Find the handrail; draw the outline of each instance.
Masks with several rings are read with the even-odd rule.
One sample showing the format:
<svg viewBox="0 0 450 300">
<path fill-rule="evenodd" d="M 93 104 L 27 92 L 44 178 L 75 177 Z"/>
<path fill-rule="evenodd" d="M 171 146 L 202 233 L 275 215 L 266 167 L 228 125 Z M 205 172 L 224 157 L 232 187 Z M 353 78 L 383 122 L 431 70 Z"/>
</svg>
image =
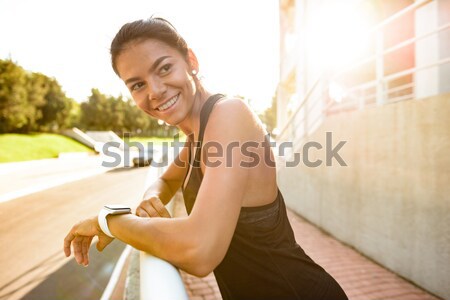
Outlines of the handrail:
<svg viewBox="0 0 450 300">
<path fill-rule="evenodd" d="M 291 115 L 285 124 L 282 130 L 279 132 L 278 137 L 281 137 L 287 129 L 290 124 L 297 114 L 301 109 L 306 102 L 309 101 L 310 97 L 318 85 L 318 83 L 322 80 L 322 76 L 318 76 L 320 77 L 314 82 L 313 86 L 309 89 L 304 98 L 302 102 L 297 106 L 295 110 Z"/>
<path fill-rule="evenodd" d="M 177 268 L 176 268 L 168 262 L 159 258 L 153 256 L 145 252 L 141 251 L 140 254 L 140 298 L 143 300 L 171 300 L 175 299 L 180 300 L 187 300 L 189 299 L 182 280 Z M 146 182 L 149 183 L 149 179 L 158 177 L 163 173 L 164 169 L 160 167 L 156 167 L 150 166 Z M 153 159 L 157 161 L 161 160 L 164 154 L 161 150 Z M 173 159 L 172 157 L 168 158 L 168 164 Z M 173 153 L 169 150 L 168 156 Z M 168 210 L 172 210 L 171 205 Z M 169 212 L 173 215 L 173 211 Z"/>
<path fill-rule="evenodd" d="M 390 81 L 404 76 L 409 75 L 418 71 L 419 71 L 437 66 L 445 64 L 450 62 L 450 56 L 449 58 L 443 59 L 436 62 L 425 65 L 418 67 L 411 68 L 409 69 L 385 76 L 385 81 Z"/>
<path fill-rule="evenodd" d="M 178 271 L 174 266 L 167 262 L 142 251 L 140 253 L 140 294 L 142 300 L 171 300 L 175 299 L 180 300 L 187 300 L 189 299 L 182 280 Z"/>
<path fill-rule="evenodd" d="M 450 23 L 448 23 L 436 29 L 420 35 L 410 39 L 408 39 L 398 44 L 387 49 L 383 52 L 383 56 L 401 48 L 423 39 L 431 35 L 433 35 L 450 28 Z"/>
<path fill-rule="evenodd" d="M 375 53 L 367 57 L 362 59 L 351 66 L 345 68 L 327 78 L 334 81 L 341 75 L 370 62 L 375 60 L 376 72 L 376 78 L 372 80 L 346 89 L 346 96 L 349 101 L 344 101 L 340 103 L 330 102 L 326 103 L 323 109 L 323 113 L 331 113 L 343 109 L 347 109 L 355 105 L 361 109 L 365 106 L 372 104 L 367 102 L 368 97 L 367 94 L 368 90 L 374 88 L 376 92 L 370 96 L 375 100 L 373 104 L 380 104 L 391 103 L 408 99 L 414 98 L 414 86 L 405 85 L 388 89 L 387 83 L 398 78 L 409 75 L 422 70 L 440 65 L 445 64 L 450 62 L 450 58 L 445 58 L 435 62 L 401 71 L 387 75 L 384 74 L 384 56 L 406 46 L 410 45 L 429 36 L 433 35 L 450 28 L 450 23 L 441 26 L 435 29 L 425 33 L 403 41 L 386 49 L 383 48 L 383 34 L 382 30 L 389 24 L 403 16 L 435 0 L 419 0 L 387 18 L 368 30 L 368 34 L 375 34 L 376 40 Z M 310 125 L 309 114 L 313 113 L 311 108 L 304 105 L 309 101 L 311 101 L 312 95 L 319 85 L 318 83 L 323 79 L 321 75 L 307 92 L 302 101 L 295 109 L 281 129 L 277 138 L 279 141 L 285 135 L 289 127 L 302 122 L 307 126 Z M 409 95 L 398 95 L 393 93 L 396 91 L 405 90 L 409 88 L 413 91 L 406 91 Z M 298 139 L 304 137 L 307 133 L 307 129 L 298 137 L 291 136 L 292 139 Z M 302 118 L 299 122 L 297 115 L 302 109 L 305 110 Z M 326 88 L 321 91 L 326 93 Z M 320 120 L 320 115 L 316 117 Z"/>
<path fill-rule="evenodd" d="M 352 65 L 345 68 L 338 72 L 335 76 L 339 76 L 357 68 L 370 62 L 375 60 L 377 57 L 386 55 L 408 45 L 412 44 L 429 36 L 440 32 L 446 30 L 450 28 L 450 23 L 448 23 L 436 29 L 420 35 L 410 39 L 408 39 L 393 46 L 385 50 L 381 53 L 371 55 L 357 62 Z"/>
<path fill-rule="evenodd" d="M 414 92 L 415 86 L 410 87 L 412 90 L 409 95 L 403 95 L 393 98 L 390 94 L 392 89 L 388 90 L 388 84 L 399 78 L 413 74 L 423 70 L 449 63 L 450 57 L 446 58 L 430 63 L 399 71 L 388 75 L 384 74 L 384 56 L 428 37 L 439 33 L 450 28 L 450 23 L 442 25 L 432 30 L 405 40 L 394 45 L 385 50 L 383 47 L 383 39 L 381 29 L 388 24 L 409 12 L 433 1 L 434 0 L 422 0 L 410 5 L 372 28 L 369 32 L 371 34 L 376 33 L 378 38 L 376 42 L 376 53 L 344 69 L 333 75 L 333 81 L 339 82 L 340 76 L 365 64 L 371 61 L 375 61 L 376 67 L 376 77 L 374 80 L 357 85 L 346 89 L 346 94 L 348 95 L 348 99 L 352 98 L 352 93 L 359 93 L 353 96 L 359 97 L 360 108 L 364 107 L 367 100 L 367 90 L 371 88 L 375 88 L 375 99 L 377 104 L 391 103 L 414 98 Z M 335 103 L 334 106 L 343 106 L 348 100 L 341 103 Z"/>
<path fill-rule="evenodd" d="M 373 28 L 369 30 L 369 33 L 373 33 L 380 30 L 381 29 L 393 21 L 406 14 L 409 12 L 419 8 L 424 5 L 433 1 L 435 0 L 423 0 L 421 1 L 417 1 L 396 13 L 392 15 L 378 24 L 373 27 Z"/>
<path fill-rule="evenodd" d="M 448 63 L 450 63 L 450 56 L 449 58 L 443 59 L 436 62 L 425 65 L 418 67 L 411 68 L 395 73 L 385 76 L 384 75 L 384 80 L 387 81 L 391 81 L 398 78 L 415 73 L 416 72 L 430 68 Z M 368 82 L 348 88 L 347 92 L 349 93 L 353 92 L 353 91 L 365 89 L 376 86 L 376 80 L 373 80 Z"/>
</svg>

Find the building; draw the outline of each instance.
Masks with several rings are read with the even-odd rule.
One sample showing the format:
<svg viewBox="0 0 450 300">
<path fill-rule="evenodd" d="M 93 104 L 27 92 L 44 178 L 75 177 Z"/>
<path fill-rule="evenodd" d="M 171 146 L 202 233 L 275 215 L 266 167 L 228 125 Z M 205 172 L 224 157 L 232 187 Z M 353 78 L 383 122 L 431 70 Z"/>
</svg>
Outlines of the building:
<svg viewBox="0 0 450 300">
<path fill-rule="evenodd" d="M 342 241 L 354 247 L 367 256 L 440 297 L 450 299 L 450 217 L 450 79 L 450 0 L 361 0 L 357 1 L 311 0 L 280 0 L 280 80 L 277 90 L 277 136 L 278 146 L 283 142 L 291 142 L 292 146 L 279 165 L 278 180 L 290 208 Z M 332 148 L 339 146 L 338 153 L 342 161 L 333 156 Z M 301 160 L 295 162 L 296 153 Z"/>
</svg>

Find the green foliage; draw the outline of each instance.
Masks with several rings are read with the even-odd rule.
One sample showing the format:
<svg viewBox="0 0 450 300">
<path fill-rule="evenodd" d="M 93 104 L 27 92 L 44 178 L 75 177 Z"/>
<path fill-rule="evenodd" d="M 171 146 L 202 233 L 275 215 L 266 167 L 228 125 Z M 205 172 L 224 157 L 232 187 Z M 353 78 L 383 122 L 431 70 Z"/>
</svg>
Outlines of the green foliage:
<svg viewBox="0 0 450 300">
<path fill-rule="evenodd" d="M 66 97 L 59 84 L 56 80 L 40 73 L 34 73 L 28 72 L 11 60 L 0 60 L 0 133 L 11 132 L 52 131 L 71 127 L 76 120 L 76 116 L 69 117 L 74 109 L 77 105 L 75 101 Z"/>
<path fill-rule="evenodd" d="M 150 117 L 136 106 L 132 100 L 121 97 L 115 97 L 104 95 L 97 89 L 92 89 L 92 93 L 87 102 L 79 104 L 66 96 L 57 80 L 40 73 L 28 72 L 13 61 L 9 60 L 0 60 L 0 133 L 51 132 L 55 132 L 75 126 L 87 130 L 112 130 L 121 136 L 126 132 L 130 133 L 135 136 L 148 136 L 171 137 L 178 131 L 175 127 L 158 124 L 157 120 Z"/>
<path fill-rule="evenodd" d="M 266 126 L 267 131 L 271 134 L 273 130 L 276 126 L 277 106 L 276 97 L 275 95 L 272 99 L 272 102 L 271 107 L 268 108 L 262 113 L 259 116 L 261 120 Z"/>
<path fill-rule="evenodd" d="M 30 108 L 27 102 L 27 91 L 26 87 L 27 83 L 27 74 L 21 67 L 15 64 L 10 60 L 0 60 L 0 132 L 6 132 L 17 131 L 23 128 L 27 125 L 27 117 L 30 113 Z"/>
<path fill-rule="evenodd" d="M 44 97 L 45 105 L 40 107 L 41 117 L 38 121 L 39 129 L 42 131 L 55 131 L 60 129 L 65 128 L 71 127 L 71 120 L 69 117 L 73 108 L 73 107 L 77 105 L 75 101 L 67 97 L 66 96 L 58 82 L 54 79 L 48 78 L 47 76 L 46 85 L 47 89 Z"/>
<path fill-rule="evenodd" d="M 102 94 L 98 89 L 92 89 L 91 94 L 87 102 L 81 103 L 80 122 L 80 127 L 86 130 L 112 130 L 122 137 L 124 133 L 130 133 L 134 136 L 148 136 L 171 137 L 177 132 L 176 128 L 165 125 L 159 125 L 156 119 L 149 116 L 135 105 L 133 101 L 129 99 L 125 99 L 121 96 L 116 98 Z"/>
<path fill-rule="evenodd" d="M 91 149 L 67 137 L 55 134 L 0 134 L 0 162 L 8 162 L 29 160 L 58 157 L 59 153 L 64 152 L 92 152 Z"/>
<path fill-rule="evenodd" d="M 84 128 L 92 130 L 107 130 L 111 125 L 108 121 L 111 115 L 110 111 L 110 107 L 107 99 L 105 95 L 101 94 L 97 89 L 92 89 L 92 93 L 87 102 L 81 103 L 81 123 Z"/>
</svg>

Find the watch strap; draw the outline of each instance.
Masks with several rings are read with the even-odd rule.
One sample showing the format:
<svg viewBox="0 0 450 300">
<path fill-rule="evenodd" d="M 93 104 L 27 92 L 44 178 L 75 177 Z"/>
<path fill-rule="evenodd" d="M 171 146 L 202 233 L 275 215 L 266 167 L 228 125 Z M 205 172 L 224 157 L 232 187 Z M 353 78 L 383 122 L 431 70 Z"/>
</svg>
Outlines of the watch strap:
<svg viewBox="0 0 450 300">
<path fill-rule="evenodd" d="M 111 215 L 111 211 L 104 208 L 102 209 L 101 209 L 99 214 L 98 215 L 98 222 L 101 229 L 106 235 L 112 238 L 115 238 L 110 231 L 107 222 L 107 218 L 106 218 L 110 213 Z"/>
</svg>

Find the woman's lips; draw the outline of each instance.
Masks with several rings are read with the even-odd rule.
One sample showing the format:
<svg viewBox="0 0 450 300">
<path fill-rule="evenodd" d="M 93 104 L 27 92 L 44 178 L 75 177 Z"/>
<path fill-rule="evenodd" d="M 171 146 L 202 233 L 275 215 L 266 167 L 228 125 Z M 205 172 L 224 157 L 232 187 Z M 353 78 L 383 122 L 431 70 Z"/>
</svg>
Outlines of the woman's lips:
<svg viewBox="0 0 450 300">
<path fill-rule="evenodd" d="M 178 102 L 178 99 L 180 94 L 177 94 L 164 103 L 158 106 L 156 109 L 157 110 L 161 112 L 163 112 L 169 109 L 173 106 Z"/>
</svg>

